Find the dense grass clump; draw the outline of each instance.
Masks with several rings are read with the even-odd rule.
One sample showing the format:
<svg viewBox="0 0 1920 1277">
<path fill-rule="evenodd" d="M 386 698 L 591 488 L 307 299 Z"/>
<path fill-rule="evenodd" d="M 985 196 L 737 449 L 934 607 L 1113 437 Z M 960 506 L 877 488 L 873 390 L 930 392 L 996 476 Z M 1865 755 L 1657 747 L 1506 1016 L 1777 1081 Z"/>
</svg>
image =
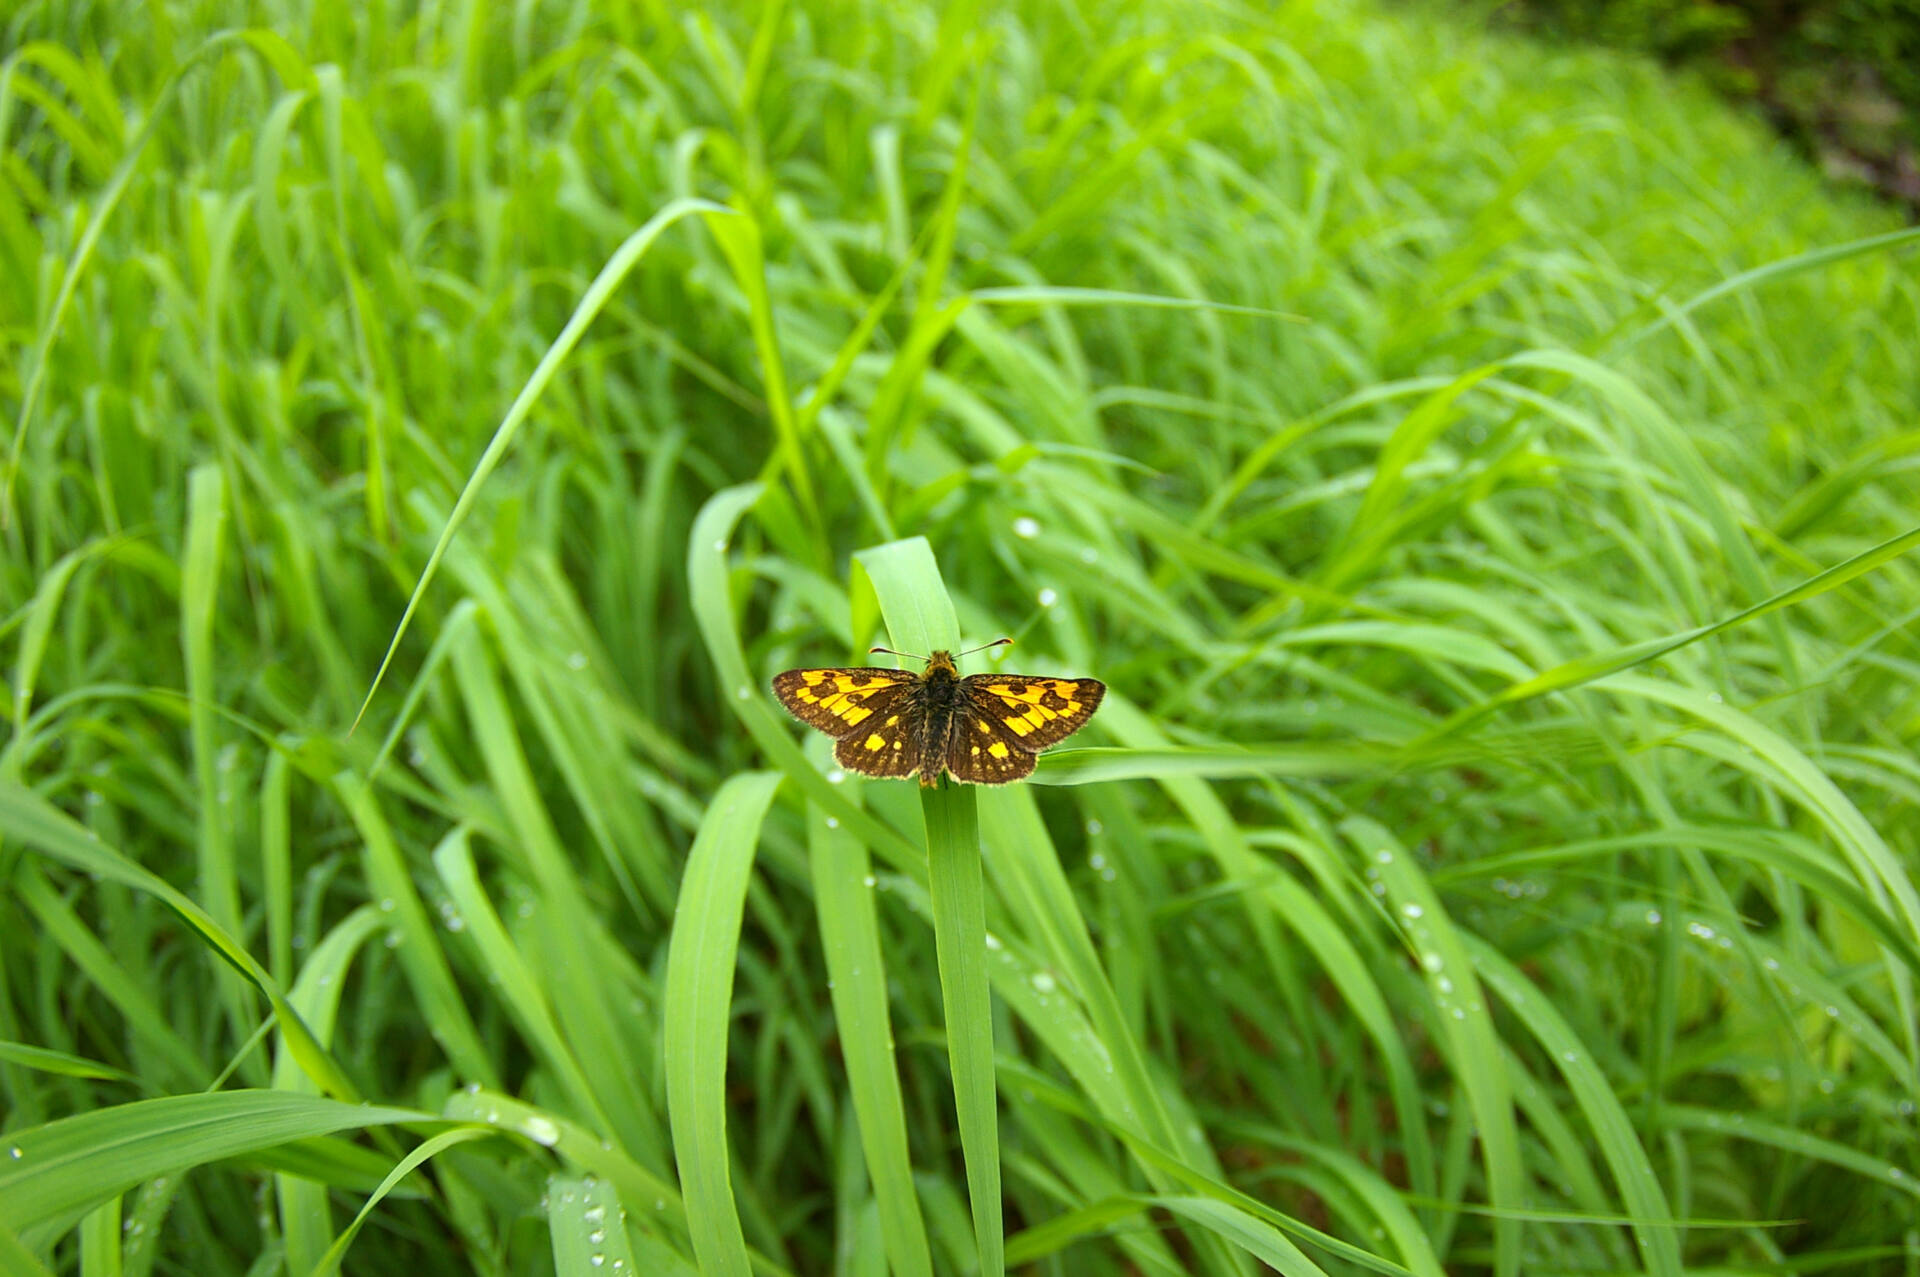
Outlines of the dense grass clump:
<svg viewBox="0 0 1920 1277">
<path fill-rule="evenodd" d="M 1757 130 L 1633 64 L 1496 43 L 1331 0 L 1280 7 L 776 4 L 772 7 L 44 3 L 7 17 L 0 69 L 4 620 L 10 723 L 0 767 L 0 1269 L 10 1272 L 821 1273 L 1425 1273 L 1915 1271 L 1920 694 L 1916 232 L 1832 196 Z M 772 672 L 1007 634 L 1006 670 L 1100 676 L 1111 690 L 1092 726 L 1011 789 L 932 789 L 846 777 L 772 703 Z"/>
</svg>

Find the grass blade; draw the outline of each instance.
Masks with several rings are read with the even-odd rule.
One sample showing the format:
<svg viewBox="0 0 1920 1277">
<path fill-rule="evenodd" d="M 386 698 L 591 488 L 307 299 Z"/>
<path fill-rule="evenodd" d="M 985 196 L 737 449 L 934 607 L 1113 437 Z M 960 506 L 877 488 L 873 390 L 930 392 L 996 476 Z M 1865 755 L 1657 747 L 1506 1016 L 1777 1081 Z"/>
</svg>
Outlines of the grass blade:
<svg viewBox="0 0 1920 1277">
<path fill-rule="evenodd" d="M 926 829 L 929 876 L 948 1048 L 981 1272 L 998 1273 L 1004 1269 L 1004 1233 L 991 1004 L 986 966 L 985 902 L 975 790 L 950 782 L 919 790 Z M 871 579 L 894 648 L 919 653 L 959 649 L 959 626 L 926 538 L 913 538 L 862 551 L 856 557 Z"/>
<path fill-rule="evenodd" d="M 674 1147 L 695 1252 L 702 1272 L 720 1277 L 750 1277 L 751 1265 L 731 1184 L 726 1115 L 727 1039 L 742 912 L 762 820 L 783 777 L 776 773 L 751 773 L 730 778 L 716 795 L 688 857 L 668 955 L 663 1012 L 668 1107 Z"/>
<path fill-rule="evenodd" d="M 839 1031 L 849 1093 L 857 1120 L 887 1256 L 896 1277 L 931 1277 L 933 1269 L 926 1229 L 913 1184 L 905 1113 L 895 1064 L 893 1031 L 887 1005 L 887 973 L 880 942 L 871 863 L 865 846 L 815 805 L 809 805 L 808 831 L 812 882 L 836 1025 Z"/>
<path fill-rule="evenodd" d="M 167 1097 L 100 1109 L 7 1135 L 10 1156 L 0 1160 L 0 1224 L 17 1232 L 72 1217 L 148 1179 L 300 1139 L 400 1123 L 433 1122 L 432 1115 L 410 1110 L 352 1104 L 276 1091 L 235 1091 Z"/>
</svg>

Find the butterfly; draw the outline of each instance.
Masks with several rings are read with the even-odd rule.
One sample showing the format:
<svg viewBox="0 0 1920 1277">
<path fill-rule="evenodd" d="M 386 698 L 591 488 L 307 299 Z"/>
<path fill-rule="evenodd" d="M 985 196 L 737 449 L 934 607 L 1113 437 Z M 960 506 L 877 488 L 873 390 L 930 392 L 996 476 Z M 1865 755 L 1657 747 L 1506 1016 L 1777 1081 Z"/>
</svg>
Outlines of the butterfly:
<svg viewBox="0 0 1920 1277">
<path fill-rule="evenodd" d="M 958 676 L 953 654 L 941 649 L 928 656 L 921 674 L 881 667 L 805 668 L 784 671 L 772 679 L 773 692 L 797 719 L 838 739 L 833 753 L 840 766 L 870 777 L 905 778 L 919 772 L 921 786 L 934 787 L 944 772 L 967 784 L 1006 784 L 1026 778 L 1035 768 L 1035 754 L 1078 730 L 1090 719 L 1104 696 L 1105 686 L 1098 680 L 1000 674 Z M 908 656 L 876 646 L 871 652 Z M 1012 642 L 1004 638 L 986 648 Z"/>
</svg>

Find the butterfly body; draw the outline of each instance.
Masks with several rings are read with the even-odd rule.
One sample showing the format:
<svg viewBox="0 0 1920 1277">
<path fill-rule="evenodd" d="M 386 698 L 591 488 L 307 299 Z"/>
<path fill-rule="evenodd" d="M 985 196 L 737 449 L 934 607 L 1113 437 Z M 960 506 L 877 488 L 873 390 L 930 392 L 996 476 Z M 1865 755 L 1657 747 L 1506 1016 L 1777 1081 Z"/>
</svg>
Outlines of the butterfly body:
<svg viewBox="0 0 1920 1277">
<path fill-rule="evenodd" d="M 1023 779 L 1033 771 L 1036 754 L 1084 725 L 1103 698 L 1105 686 L 1097 680 L 994 674 L 959 676 L 951 653 L 935 650 L 921 674 L 879 667 L 796 669 L 777 674 L 772 685 L 777 698 L 797 719 L 836 738 L 835 759 L 845 768 L 873 777 L 904 778 L 918 773 L 922 786 L 935 786 L 943 772 L 970 784 L 1003 784 Z"/>
</svg>

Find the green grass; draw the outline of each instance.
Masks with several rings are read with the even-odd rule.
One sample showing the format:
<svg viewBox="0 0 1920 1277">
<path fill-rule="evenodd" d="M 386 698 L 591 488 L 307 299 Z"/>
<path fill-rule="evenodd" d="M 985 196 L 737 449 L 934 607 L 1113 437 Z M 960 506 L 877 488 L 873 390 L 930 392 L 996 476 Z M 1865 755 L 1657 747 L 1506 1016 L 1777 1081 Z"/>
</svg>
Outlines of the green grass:
<svg viewBox="0 0 1920 1277">
<path fill-rule="evenodd" d="M 0 18 L 0 663 L 10 696 L 0 787 L 0 1269 L 97 1274 L 437 1273 L 1126 1274 L 1918 1273 L 1920 621 L 1919 232 L 1829 191 L 1754 125 L 1640 64 L 1491 40 L 1354 0 L 1239 6 L 506 6 L 92 5 L 46 0 Z M 1100 715 L 1021 787 L 934 790 L 843 775 L 769 696 L 774 671 L 1012 634 L 1004 668 L 1105 679 Z"/>
</svg>

